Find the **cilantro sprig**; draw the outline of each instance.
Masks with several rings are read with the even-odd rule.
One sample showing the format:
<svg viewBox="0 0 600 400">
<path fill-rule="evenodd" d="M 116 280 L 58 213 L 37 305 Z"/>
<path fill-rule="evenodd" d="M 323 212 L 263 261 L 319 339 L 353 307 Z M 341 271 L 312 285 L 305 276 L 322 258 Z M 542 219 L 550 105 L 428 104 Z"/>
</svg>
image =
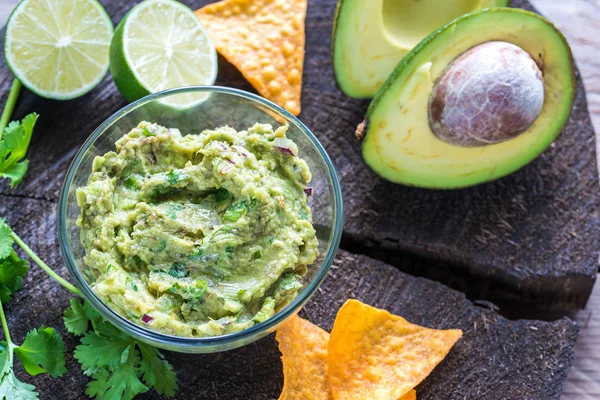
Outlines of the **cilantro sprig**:
<svg viewBox="0 0 600 400">
<path fill-rule="evenodd" d="M 21 82 L 15 79 L 11 88 L 6 105 L 0 118 L 0 177 L 10 179 L 12 188 L 16 187 L 22 180 L 28 168 L 28 160 L 24 160 L 30 143 L 34 127 L 39 114 L 34 113 L 27 115 L 21 122 L 17 121 L 9 122 L 21 89 Z"/>
<path fill-rule="evenodd" d="M 74 355 L 81 365 L 84 374 L 91 377 L 85 394 L 100 400 L 131 400 L 137 395 L 153 389 L 171 398 L 178 389 L 177 378 L 173 368 L 160 351 L 127 335 L 109 323 L 87 302 L 72 298 L 69 307 L 64 314 L 64 324 L 69 332 L 82 338 Z M 81 298 L 83 296 L 79 290 L 57 274 L 26 245 L 12 230 L 4 220 L 0 219 L 0 317 L 4 331 L 6 342 L 0 342 L 0 400 L 16 399 L 21 400 L 37 399 L 35 386 L 19 381 L 13 373 L 13 363 L 15 356 L 19 359 L 28 373 L 33 376 L 42 373 L 47 373 L 54 377 L 62 376 L 66 371 L 64 360 L 64 346 L 60 335 L 52 328 L 43 327 L 29 331 L 21 347 L 12 342 L 2 307 L 2 302 L 7 302 L 21 287 L 23 278 L 29 269 L 27 263 L 18 257 L 13 247 L 16 244 L 39 266 L 64 287 Z"/>
<path fill-rule="evenodd" d="M 37 398 L 37 393 L 34 386 L 18 380 L 14 373 L 14 364 L 15 356 L 22 364 L 26 372 L 33 376 L 44 373 L 48 373 L 53 377 L 59 377 L 66 373 L 63 341 L 55 329 L 43 326 L 39 329 L 33 329 L 27 335 L 24 342 L 19 346 L 12 340 L 8 324 L 3 309 L 3 303 L 9 302 L 15 292 L 21 288 L 22 280 L 28 271 L 28 266 L 26 262 L 18 257 L 13 248 L 14 239 L 12 235 L 12 231 L 4 221 L 0 219 L 0 319 L 4 333 L 5 341 L 0 342 L 0 399 L 9 399 L 28 400 Z"/>
<path fill-rule="evenodd" d="M 172 397 L 178 389 L 177 378 L 172 367 L 160 352 L 155 348 L 132 338 L 110 324 L 99 315 L 85 300 L 83 304 L 78 300 L 71 298 L 71 306 L 65 311 L 64 320 L 67 330 L 75 335 L 82 336 L 81 344 L 77 346 L 74 356 L 80 363 L 85 374 L 92 377 L 86 391 L 87 395 L 102 400 L 116 399 L 131 400 L 138 394 L 144 393 L 153 388 L 159 393 Z"/>
</svg>

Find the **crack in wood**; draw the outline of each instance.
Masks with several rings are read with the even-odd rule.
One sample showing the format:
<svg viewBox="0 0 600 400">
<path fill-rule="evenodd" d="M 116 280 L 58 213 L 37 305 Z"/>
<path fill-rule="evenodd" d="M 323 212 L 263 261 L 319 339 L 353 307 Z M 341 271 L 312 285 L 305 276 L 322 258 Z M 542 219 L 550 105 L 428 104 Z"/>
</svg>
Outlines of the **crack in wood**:
<svg viewBox="0 0 600 400">
<path fill-rule="evenodd" d="M 48 198 L 29 195 L 25 194 L 13 193 L 8 193 L 0 192 L 0 197 L 15 198 L 25 199 L 32 200 L 47 202 L 54 204 L 56 204 L 58 200 Z"/>
<path fill-rule="evenodd" d="M 365 255 L 393 266 L 403 272 L 413 276 L 429 278 L 451 288 L 463 292 L 471 301 L 485 301 L 498 307 L 501 315 L 514 319 L 523 318 L 531 318 L 537 311 L 541 320 L 554 320 L 573 315 L 572 304 L 577 304 L 579 308 L 584 308 L 589 297 L 586 293 L 590 293 L 593 287 L 594 281 L 590 283 L 587 276 L 574 274 L 563 277 L 535 277 L 535 282 L 531 283 L 530 292 L 523 289 L 515 290 L 517 283 L 513 282 L 514 277 L 503 276 L 503 270 L 497 271 L 491 265 L 479 270 L 474 270 L 467 265 L 449 262 L 442 258 L 433 258 L 427 250 L 413 251 L 405 249 L 400 242 L 392 238 L 365 239 L 344 233 L 340 248 L 358 255 Z M 563 298 L 557 294 L 566 281 L 572 286 L 579 289 L 573 292 L 585 294 L 579 296 L 572 294 Z M 488 278 L 488 274 L 496 276 L 493 280 Z M 521 281 L 533 278 L 525 277 Z M 535 300 L 526 300 L 535 297 Z"/>
</svg>

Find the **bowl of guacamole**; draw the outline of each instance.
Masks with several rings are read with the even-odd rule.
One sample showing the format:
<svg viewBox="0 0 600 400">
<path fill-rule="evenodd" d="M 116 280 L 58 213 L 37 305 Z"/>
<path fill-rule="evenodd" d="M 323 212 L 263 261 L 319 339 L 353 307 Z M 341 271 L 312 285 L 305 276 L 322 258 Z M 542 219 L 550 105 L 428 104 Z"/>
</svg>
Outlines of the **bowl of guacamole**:
<svg viewBox="0 0 600 400">
<path fill-rule="evenodd" d="M 111 117 L 94 132 L 77 154 L 67 174 L 59 203 L 59 236 L 62 252 L 70 273 L 90 304 L 114 325 L 139 339 L 158 347 L 181 352 L 205 353 L 227 350 L 247 344 L 275 330 L 279 324 L 299 310 L 317 289 L 325 277 L 338 249 L 342 227 L 342 199 L 336 172 L 324 149 L 307 127 L 286 111 L 258 96 L 234 89 L 214 87 L 192 87 L 161 92 L 131 104 Z M 192 95 L 205 97 L 204 101 L 188 109 L 173 109 L 166 105 L 165 98 Z"/>
</svg>

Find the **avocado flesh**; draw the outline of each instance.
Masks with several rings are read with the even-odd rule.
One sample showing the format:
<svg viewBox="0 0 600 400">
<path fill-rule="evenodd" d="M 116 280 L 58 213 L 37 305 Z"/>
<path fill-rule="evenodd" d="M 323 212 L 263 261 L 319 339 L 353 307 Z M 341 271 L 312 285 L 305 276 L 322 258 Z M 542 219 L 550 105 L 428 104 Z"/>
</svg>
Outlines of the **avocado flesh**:
<svg viewBox="0 0 600 400">
<path fill-rule="evenodd" d="M 439 27 L 464 14 L 484 8 L 508 5 L 509 0 L 339 0 L 335 20 L 333 35 L 333 61 L 335 77 L 339 87 L 347 95 L 354 98 L 373 98 L 394 69 L 406 54 L 424 38 Z"/>
<path fill-rule="evenodd" d="M 431 188 L 455 188 L 466 187 L 496 179 L 516 171 L 534 159 L 553 142 L 568 119 L 575 97 L 575 81 L 572 56 L 564 36 L 548 21 L 536 14 L 520 9 L 497 8 L 472 13 L 452 22 L 431 35 L 422 42 L 401 62 L 372 102 L 366 115 L 366 130 L 362 148 L 363 158 L 372 170 L 385 179 L 402 184 Z M 439 139 L 430 129 L 428 117 L 428 104 L 434 84 L 451 62 L 468 49 L 488 41 L 503 41 L 513 43 L 529 53 L 543 70 L 545 85 L 545 97 L 542 111 L 532 126 L 516 138 L 504 142 L 478 147 L 464 147 L 450 144 Z"/>
</svg>

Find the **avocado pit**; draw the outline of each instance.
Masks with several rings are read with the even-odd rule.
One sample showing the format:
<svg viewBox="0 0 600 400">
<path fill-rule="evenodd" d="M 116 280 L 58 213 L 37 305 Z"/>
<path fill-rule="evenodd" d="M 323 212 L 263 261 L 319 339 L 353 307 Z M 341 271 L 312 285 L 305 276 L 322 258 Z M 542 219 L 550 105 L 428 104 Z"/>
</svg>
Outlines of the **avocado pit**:
<svg viewBox="0 0 600 400">
<path fill-rule="evenodd" d="M 434 134 L 450 144 L 467 147 L 484 146 L 513 139 L 528 130 L 533 124 L 542 110 L 544 103 L 544 80 L 542 72 L 531 56 L 518 46 L 506 42 L 492 41 L 475 46 L 454 60 L 446 69 L 434 85 L 429 105 L 429 123 Z"/>
</svg>

